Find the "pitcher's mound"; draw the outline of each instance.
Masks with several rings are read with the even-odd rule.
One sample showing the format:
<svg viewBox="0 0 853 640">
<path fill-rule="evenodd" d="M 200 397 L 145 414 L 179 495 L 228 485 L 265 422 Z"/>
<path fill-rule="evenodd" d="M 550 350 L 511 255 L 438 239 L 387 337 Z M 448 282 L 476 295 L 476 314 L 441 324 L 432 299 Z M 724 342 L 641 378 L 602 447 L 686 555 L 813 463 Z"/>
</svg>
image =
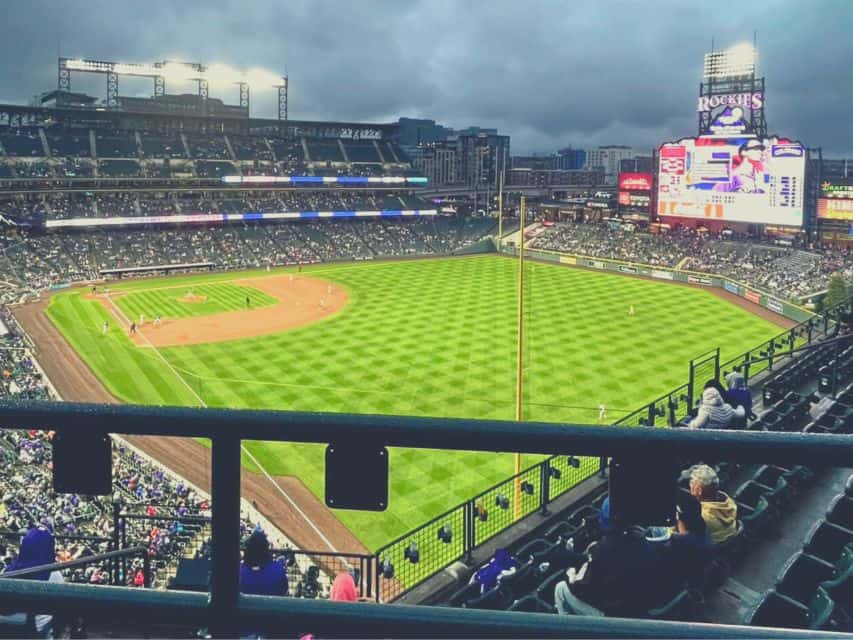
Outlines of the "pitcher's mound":
<svg viewBox="0 0 853 640">
<path fill-rule="evenodd" d="M 187 293 L 184 297 L 178 298 L 178 302 L 189 304 L 201 303 L 207 301 L 207 296 L 199 294 Z"/>
</svg>

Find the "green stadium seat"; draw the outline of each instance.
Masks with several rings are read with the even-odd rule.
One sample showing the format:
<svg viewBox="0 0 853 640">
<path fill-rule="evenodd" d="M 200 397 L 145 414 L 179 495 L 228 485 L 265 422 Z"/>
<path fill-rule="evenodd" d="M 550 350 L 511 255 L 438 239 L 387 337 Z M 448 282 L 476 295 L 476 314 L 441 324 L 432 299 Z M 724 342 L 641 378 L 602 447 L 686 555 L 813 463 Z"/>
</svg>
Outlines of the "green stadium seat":
<svg viewBox="0 0 853 640">
<path fill-rule="evenodd" d="M 770 506 L 767 500 L 762 497 L 752 509 L 746 505 L 738 504 L 740 520 L 744 528 L 744 535 L 748 541 L 763 535 L 767 532 L 772 522 L 772 515 L 770 511 Z"/>
<path fill-rule="evenodd" d="M 809 628 L 811 618 L 809 608 L 798 602 L 774 591 L 768 591 L 748 615 L 745 623 L 751 626 L 794 628 L 803 629 Z"/>
<path fill-rule="evenodd" d="M 853 530 L 853 498 L 843 495 L 839 495 L 832 504 L 827 514 L 827 520 L 833 523 L 850 530 Z"/>
<path fill-rule="evenodd" d="M 820 583 L 833 578 L 835 570 L 833 565 L 806 553 L 801 553 L 792 557 L 780 571 L 781 578 L 776 582 L 776 591 L 781 594 L 805 604 L 813 598 Z"/>
<path fill-rule="evenodd" d="M 853 542 L 853 532 L 844 528 L 823 520 L 815 524 L 807 540 L 804 551 L 825 561 L 834 564 L 839 561 L 847 545 Z"/>
</svg>

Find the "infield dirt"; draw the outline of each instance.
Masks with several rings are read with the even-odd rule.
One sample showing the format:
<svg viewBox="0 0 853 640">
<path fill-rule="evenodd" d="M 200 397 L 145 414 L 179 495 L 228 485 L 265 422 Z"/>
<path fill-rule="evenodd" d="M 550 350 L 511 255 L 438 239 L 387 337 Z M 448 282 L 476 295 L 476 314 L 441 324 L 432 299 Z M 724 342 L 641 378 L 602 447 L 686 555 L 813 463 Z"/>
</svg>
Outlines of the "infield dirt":
<svg viewBox="0 0 853 640">
<path fill-rule="evenodd" d="M 261 513 L 302 549 L 320 551 L 334 550 L 346 553 L 370 553 L 366 548 L 340 521 L 298 478 L 287 476 L 273 476 L 274 485 L 262 475 L 243 468 L 241 474 L 241 495 L 252 502 Z M 67 342 L 44 313 L 50 298 L 46 296 L 37 302 L 14 308 L 13 313 L 37 346 L 37 357 L 46 374 L 64 400 L 69 401 L 114 404 L 120 401 L 111 395 L 92 371 Z M 192 438 L 138 436 L 126 438 L 130 443 L 146 452 L 172 471 L 206 491 L 210 492 L 210 450 Z M 322 537 L 306 521 L 306 517 L 322 532 Z"/>
</svg>

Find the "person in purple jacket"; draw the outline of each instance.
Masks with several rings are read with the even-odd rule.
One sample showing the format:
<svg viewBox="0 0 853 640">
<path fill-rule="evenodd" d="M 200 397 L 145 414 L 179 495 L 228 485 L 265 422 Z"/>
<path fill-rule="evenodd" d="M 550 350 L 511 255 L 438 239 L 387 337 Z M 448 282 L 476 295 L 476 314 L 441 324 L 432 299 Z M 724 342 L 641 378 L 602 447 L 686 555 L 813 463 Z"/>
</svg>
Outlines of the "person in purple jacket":
<svg viewBox="0 0 853 640">
<path fill-rule="evenodd" d="M 271 553 L 269 541 L 261 529 L 257 528 L 250 536 L 246 542 L 244 555 L 240 570 L 240 591 L 245 594 L 275 596 L 283 596 L 288 595 L 288 583 L 286 569 L 283 562 L 274 560 Z"/>
</svg>

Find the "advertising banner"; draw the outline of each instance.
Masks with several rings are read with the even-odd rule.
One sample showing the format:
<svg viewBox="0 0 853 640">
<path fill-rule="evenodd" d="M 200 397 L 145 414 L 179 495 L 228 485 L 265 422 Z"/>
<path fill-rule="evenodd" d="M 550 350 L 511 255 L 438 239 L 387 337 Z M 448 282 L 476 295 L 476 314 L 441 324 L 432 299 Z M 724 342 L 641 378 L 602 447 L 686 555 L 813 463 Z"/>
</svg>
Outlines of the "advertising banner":
<svg viewBox="0 0 853 640">
<path fill-rule="evenodd" d="M 673 280 L 674 278 L 672 272 L 653 270 L 651 272 L 651 276 L 655 278 L 669 280 Z"/>
<path fill-rule="evenodd" d="M 744 297 L 748 300 L 756 304 L 760 302 L 760 294 L 752 291 L 745 291 Z"/>
<path fill-rule="evenodd" d="M 638 271 L 637 268 L 625 265 L 620 265 L 619 267 L 619 271 L 625 273 L 635 274 L 639 272 Z"/>
<path fill-rule="evenodd" d="M 559 262 L 564 264 L 575 265 L 576 265 L 577 262 L 575 257 L 571 256 L 562 256 L 562 254 L 559 258 Z"/>
<path fill-rule="evenodd" d="M 788 226 L 801 226 L 803 222 L 803 200 L 805 165 L 805 150 L 803 146 L 787 139 L 774 137 L 761 139 L 745 135 L 729 137 L 702 136 L 665 144 L 660 149 L 658 196 L 658 213 L 663 216 L 674 216 Z"/>
<path fill-rule="evenodd" d="M 818 198 L 818 208 L 817 212 L 818 218 L 824 219 L 843 220 L 853 220 L 853 199 Z"/>
<path fill-rule="evenodd" d="M 766 303 L 767 308 L 779 314 L 783 314 L 784 310 L 783 305 L 777 301 L 773 299 L 768 299 Z"/>
<path fill-rule="evenodd" d="M 621 205 L 626 206 L 630 205 L 631 201 L 631 194 L 626 191 L 620 191 L 618 195 L 618 203 Z"/>
<path fill-rule="evenodd" d="M 587 262 L 589 266 L 600 269 L 606 269 L 606 264 L 603 262 L 595 260 L 591 260 Z"/>
<path fill-rule="evenodd" d="M 738 294 L 739 289 L 737 285 L 728 281 L 724 281 L 724 289 L 734 294 Z"/>
<path fill-rule="evenodd" d="M 698 276 L 688 275 L 687 279 L 689 283 L 698 284 L 709 286 L 713 284 L 710 278 Z"/>
<path fill-rule="evenodd" d="M 651 191 L 653 182 L 652 178 L 652 174 L 648 173 L 623 172 L 619 174 L 619 191 Z"/>
</svg>

